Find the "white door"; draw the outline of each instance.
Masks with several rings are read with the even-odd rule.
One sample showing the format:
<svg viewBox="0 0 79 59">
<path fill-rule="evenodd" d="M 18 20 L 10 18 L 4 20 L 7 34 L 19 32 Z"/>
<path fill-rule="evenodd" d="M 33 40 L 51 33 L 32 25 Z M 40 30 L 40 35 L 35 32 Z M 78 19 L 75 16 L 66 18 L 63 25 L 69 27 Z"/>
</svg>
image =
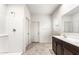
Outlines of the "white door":
<svg viewBox="0 0 79 59">
<path fill-rule="evenodd" d="M 39 22 L 33 22 L 33 42 L 39 42 L 40 38 L 39 35 Z"/>
</svg>

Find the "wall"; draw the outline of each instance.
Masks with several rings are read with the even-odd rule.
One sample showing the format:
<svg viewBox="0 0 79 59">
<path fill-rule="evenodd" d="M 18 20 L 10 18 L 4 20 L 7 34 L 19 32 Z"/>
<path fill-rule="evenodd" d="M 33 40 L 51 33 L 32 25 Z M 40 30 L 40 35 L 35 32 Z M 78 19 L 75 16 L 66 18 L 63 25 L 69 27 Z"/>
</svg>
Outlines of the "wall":
<svg viewBox="0 0 79 59">
<path fill-rule="evenodd" d="M 56 35 L 61 35 L 59 34 L 63 33 L 64 29 L 63 19 L 62 19 L 64 15 L 70 11 L 78 6 L 79 5 L 74 4 L 70 4 L 66 5 L 68 4 L 64 4 L 60 6 L 61 7 L 57 9 L 55 13 L 52 14 L 52 31 L 53 29 L 52 33 Z"/>
<path fill-rule="evenodd" d="M 28 23 L 31 23 L 30 17 L 30 13 L 26 5 L 18 5 L 14 4 L 16 5 L 12 5 L 8 4 L 10 5 L 0 5 L 0 52 L 23 52 L 25 48 L 23 47 L 26 46 L 27 46 L 25 42 L 25 46 L 24 43 L 24 39 L 25 39 L 28 37 L 24 38 L 24 31 L 23 33 L 24 30 L 23 25 L 24 27 L 23 23 L 24 25 L 24 21 L 26 17 L 29 18 L 30 22 Z M 16 29 L 16 32 L 13 32 L 13 29 Z M 8 36 L 4 37 L 3 35 L 3 33 L 5 36 L 5 34 Z M 30 44 L 31 42 L 31 36 L 29 37 L 30 39 Z M 30 29 L 30 26 L 29 24 L 29 28 Z M 11 14 L 12 11 L 13 14 Z M 31 31 L 29 30 L 29 32 Z"/>
<path fill-rule="evenodd" d="M 24 45 L 25 47 L 24 42 L 25 38 L 24 37 L 24 21 L 27 15 L 28 18 L 29 16 L 29 15 L 28 13 L 25 17 L 25 12 L 27 12 L 25 11 L 30 12 L 24 8 L 27 8 L 26 5 L 22 5 L 18 4 L 19 5 L 16 4 L 14 5 L 8 5 L 7 15 L 6 19 L 7 17 L 7 28 L 8 26 L 7 30 L 9 35 L 9 38 L 8 43 L 9 41 L 8 46 L 8 51 L 11 52 L 17 52 L 15 53 L 20 52 L 24 52 L 24 48 L 25 50 Z M 14 33 L 13 29 L 17 29 L 16 30 Z M 11 15 L 11 13 L 12 13 L 12 14 Z"/>
<path fill-rule="evenodd" d="M 7 18 L 7 22 L 8 24 L 7 25 L 8 29 L 7 27 L 8 31 L 9 37 L 8 43 L 9 42 L 8 46 L 9 50 L 9 52 L 22 52 L 23 46 L 23 24 L 22 26 L 23 22 L 22 19 L 23 21 L 24 11 L 24 6 L 22 5 L 8 5 Z M 13 29 L 16 29 L 16 32 L 13 32 Z M 13 12 L 13 14 L 10 13 Z"/>
<path fill-rule="evenodd" d="M 7 5 L 0 4 L 0 52 L 7 52 L 8 45 L 8 35 L 6 29 L 6 15 L 7 9 Z M 5 36 L 6 34 L 7 36 Z"/>
<path fill-rule="evenodd" d="M 32 41 L 31 34 L 31 14 L 28 8 L 28 6 L 26 6 L 25 9 L 25 14 L 26 16 L 24 17 L 27 17 L 29 22 L 29 45 Z"/>
<path fill-rule="evenodd" d="M 31 45 L 32 40 L 31 39 L 31 15 L 29 10 L 27 6 L 27 4 L 24 9 L 25 13 L 24 11 L 24 15 L 23 25 L 24 29 L 23 27 L 24 31 L 24 48 L 26 48 L 30 43 Z M 27 49 L 23 50 L 26 51 L 26 50 Z"/>
<path fill-rule="evenodd" d="M 41 43 L 44 42 L 42 43 L 47 42 L 51 42 L 51 17 L 48 15 L 32 15 L 32 21 L 39 21 L 40 23 L 40 41 Z M 33 37 L 33 32 L 32 34 L 32 39 Z M 32 28 L 33 28 L 33 27 L 32 26 Z"/>
<path fill-rule="evenodd" d="M 6 18 L 5 20 L 6 15 L 7 5 L 4 5 L 0 4 L 0 34 L 5 34 L 6 32 Z"/>
</svg>

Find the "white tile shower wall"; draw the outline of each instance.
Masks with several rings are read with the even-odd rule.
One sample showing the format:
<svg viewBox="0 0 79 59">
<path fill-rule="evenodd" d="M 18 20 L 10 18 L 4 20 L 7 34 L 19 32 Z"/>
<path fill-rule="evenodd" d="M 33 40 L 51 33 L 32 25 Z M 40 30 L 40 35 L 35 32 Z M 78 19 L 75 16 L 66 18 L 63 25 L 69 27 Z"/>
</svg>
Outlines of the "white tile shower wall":
<svg viewBox="0 0 79 59">
<path fill-rule="evenodd" d="M 9 38 L 9 42 L 8 40 L 9 44 L 8 43 L 9 47 L 9 52 L 22 52 L 23 42 L 23 24 L 22 26 L 23 22 L 22 20 L 23 20 L 24 13 L 23 15 L 24 11 L 24 6 L 22 5 L 8 5 L 8 12 L 7 17 L 8 21 L 7 19 L 8 23 L 8 30 Z M 16 32 L 13 32 L 13 29 L 16 29 Z M 12 11 L 14 14 L 11 14 Z"/>
<path fill-rule="evenodd" d="M 24 49 L 24 47 L 23 47 L 24 45 L 23 45 L 23 41 L 24 41 L 24 28 L 23 27 L 24 25 L 23 25 L 23 20 L 25 19 L 25 7 L 26 5 L 20 5 L 20 4 L 17 5 L 17 4 L 14 5 L 14 4 L 13 5 L 8 5 L 8 11 L 7 11 L 7 27 L 8 27 L 7 29 L 8 29 L 9 39 L 8 41 L 9 44 L 8 44 L 9 45 L 9 49 L 8 49 L 9 52 L 23 52 Z M 16 29 L 16 32 L 13 32 L 13 29 Z M 27 10 L 26 11 L 28 12 Z M 12 13 L 12 14 L 11 13 Z M 27 15 L 28 15 L 28 14 Z M 28 16 L 27 16 L 28 17 Z"/>
</svg>

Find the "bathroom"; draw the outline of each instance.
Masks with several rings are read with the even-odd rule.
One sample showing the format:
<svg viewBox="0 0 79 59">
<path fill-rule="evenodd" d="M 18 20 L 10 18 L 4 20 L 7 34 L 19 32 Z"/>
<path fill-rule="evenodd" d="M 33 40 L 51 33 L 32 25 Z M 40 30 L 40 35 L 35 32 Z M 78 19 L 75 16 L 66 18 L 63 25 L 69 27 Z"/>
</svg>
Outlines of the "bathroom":
<svg viewBox="0 0 79 59">
<path fill-rule="evenodd" d="M 77 47 L 79 47 L 78 42 L 79 44 L 79 26 L 78 21 L 79 21 L 78 19 L 79 13 L 78 9 L 79 11 L 79 5 L 77 4 L 0 4 L 0 55 L 28 55 L 29 54 L 30 56 L 30 54 L 35 55 L 37 54 L 38 55 L 56 55 L 53 50 L 52 47 L 53 46 L 52 37 L 54 37 L 58 39 L 66 41 L 66 42 L 71 44 Z M 32 51 L 30 50 L 31 49 L 26 47 L 30 47 L 32 45 L 33 45 L 36 47 L 32 50 L 36 50 L 34 51 Z M 28 54 L 27 53 L 26 51 L 27 51 L 29 50 Z M 37 46 L 37 49 L 34 49 L 36 48 Z M 40 47 L 41 49 L 38 48 Z M 33 54 L 31 53 L 32 52 L 33 52 Z M 46 49 L 47 48 L 49 49 Z"/>
</svg>

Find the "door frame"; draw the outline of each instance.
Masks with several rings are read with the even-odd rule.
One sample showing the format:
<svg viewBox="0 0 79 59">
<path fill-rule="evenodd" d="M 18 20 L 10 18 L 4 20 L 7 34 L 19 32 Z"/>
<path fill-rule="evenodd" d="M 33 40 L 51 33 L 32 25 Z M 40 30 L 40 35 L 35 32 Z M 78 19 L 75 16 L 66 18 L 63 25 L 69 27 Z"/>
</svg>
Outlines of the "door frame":
<svg viewBox="0 0 79 59">
<path fill-rule="evenodd" d="M 26 17 L 26 19 L 28 22 L 28 46 L 29 44 L 29 33 L 30 35 L 29 30 L 29 21 L 30 21 L 28 17 Z"/>
<path fill-rule="evenodd" d="M 23 46 L 23 53 L 26 51 L 29 44 L 29 19 L 30 18 L 26 17 L 25 18 L 24 21 L 25 19 L 23 26 L 24 26 L 24 33 L 26 29 L 25 30 L 26 24 L 25 25 L 26 22 L 25 21 L 27 21 L 28 25 L 27 24 L 28 28 L 27 27 L 28 31 L 28 32 L 24 34 L 27 35 L 27 41 L 28 39 L 27 44 L 26 46 Z M 24 38 L 23 43 L 25 39 L 26 38 Z"/>
</svg>

